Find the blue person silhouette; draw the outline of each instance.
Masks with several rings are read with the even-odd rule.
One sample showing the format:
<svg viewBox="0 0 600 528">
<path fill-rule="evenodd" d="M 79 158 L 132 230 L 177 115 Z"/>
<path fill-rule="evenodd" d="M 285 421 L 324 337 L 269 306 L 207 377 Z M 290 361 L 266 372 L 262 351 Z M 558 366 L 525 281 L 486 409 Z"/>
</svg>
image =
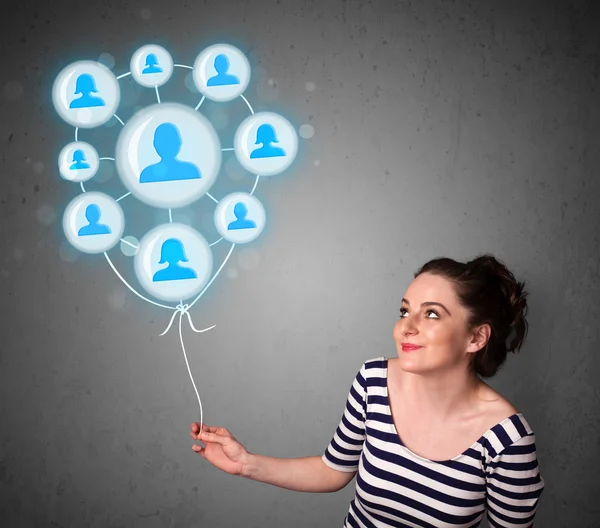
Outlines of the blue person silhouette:
<svg viewBox="0 0 600 528">
<path fill-rule="evenodd" d="M 92 93 L 99 93 L 95 85 L 95 81 L 92 75 L 87 73 L 85 74 L 81 74 L 77 79 L 74 94 L 81 94 L 81 98 L 73 99 L 70 104 L 70 108 L 80 108 L 105 106 L 105 102 L 102 98 L 92 95 Z"/>
<path fill-rule="evenodd" d="M 258 127 L 255 144 L 262 143 L 263 146 L 254 150 L 250 155 L 250 159 L 260 158 L 286 156 L 285 152 L 282 148 L 273 146 L 270 144 L 274 142 L 279 143 L 275 131 L 272 125 L 268 124 L 263 124 Z"/>
<path fill-rule="evenodd" d="M 80 228 L 78 232 L 78 236 L 81 236 L 109 234 L 112 232 L 109 226 L 103 224 L 99 224 L 98 222 L 100 218 L 100 208 L 95 204 L 91 204 L 87 206 L 85 213 L 86 219 L 88 220 L 89 224 Z"/>
<path fill-rule="evenodd" d="M 192 269 L 179 266 L 179 262 L 189 262 L 185 255 L 183 244 L 180 240 L 174 238 L 170 238 L 163 243 L 161 249 L 161 257 L 159 264 L 168 263 L 168 266 L 156 272 L 153 276 L 153 282 L 188 279 L 197 278 L 197 273 Z"/>
<path fill-rule="evenodd" d="M 234 207 L 234 215 L 236 216 L 237 220 L 231 222 L 228 226 L 228 230 L 234 230 L 251 228 L 255 228 L 256 226 L 255 222 L 247 219 L 246 218 L 248 211 L 246 205 L 242 202 L 238 202 Z"/>
<path fill-rule="evenodd" d="M 231 74 L 227 73 L 230 65 L 229 61 L 226 55 L 220 54 L 216 56 L 214 63 L 214 68 L 218 74 L 208 79 L 207 86 L 233 85 L 240 84 L 239 78 Z"/>
<path fill-rule="evenodd" d="M 148 183 L 166 181 L 197 179 L 201 178 L 201 174 L 197 166 L 192 163 L 179 160 L 176 157 L 180 151 L 182 144 L 182 139 L 176 126 L 171 123 L 163 123 L 156 128 L 154 135 L 153 145 L 157 153 L 161 157 L 161 161 L 147 167 L 141 172 L 140 179 L 140 183 Z"/>
<path fill-rule="evenodd" d="M 85 155 L 83 151 L 79 149 L 76 149 L 73 154 L 72 165 L 70 166 L 70 170 L 85 169 L 90 168 L 89 164 L 86 160 Z"/>
<path fill-rule="evenodd" d="M 144 74 L 159 73 L 163 72 L 163 70 L 158 64 L 158 60 L 155 54 L 151 53 L 146 56 L 146 62 L 144 70 L 140 73 Z"/>
</svg>

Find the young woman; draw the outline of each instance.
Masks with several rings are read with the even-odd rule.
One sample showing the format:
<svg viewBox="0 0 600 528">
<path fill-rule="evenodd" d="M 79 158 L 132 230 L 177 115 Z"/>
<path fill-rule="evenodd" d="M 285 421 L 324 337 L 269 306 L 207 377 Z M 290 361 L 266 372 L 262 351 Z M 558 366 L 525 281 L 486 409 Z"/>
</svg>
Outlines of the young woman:
<svg viewBox="0 0 600 528">
<path fill-rule="evenodd" d="M 465 264 L 444 257 L 427 262 L 416 274 L 405 295 L 393 332 L 398 358 L 375 357 L 364 362 L 352 384 L 341 420 L 323 456 L 290 459 L 274 458 L 248 452 L 225 428 L 204 425 L 192 423 L 191 438 L 205 442 L 205 447 L 194 444 L 193 449 L 222 471 L 288 489 L 305 492 L 335 492 L 346 486 L 358 472 L 354 494 L 343 527 L 477 527 L 486 510 L 490 527 L 519 528 L 531 527 L 544 484 L 536 458 L 535 435 L 524 417 L 510 402 L 480 379 L 494 376 L 506 360 L 507 352 L 519 350 L 527 333 L 525 284 L 517 282 L 511 272 L 491 255 L 483 255 Z"/>
</svg>

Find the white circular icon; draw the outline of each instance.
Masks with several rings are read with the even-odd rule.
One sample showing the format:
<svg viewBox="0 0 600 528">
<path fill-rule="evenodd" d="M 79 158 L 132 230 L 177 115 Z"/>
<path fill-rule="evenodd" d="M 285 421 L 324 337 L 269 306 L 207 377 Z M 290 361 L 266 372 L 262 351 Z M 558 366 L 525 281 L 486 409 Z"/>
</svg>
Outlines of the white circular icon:
<svg viewBox="0 0 600 528">
<path fill-rule="evenodd" d="M 198 55 L 193 66 L 193 79 L 197 89 L 209 99 L 219 102 L 224 102 L 232 100 L 242 94 L 247 87 L 250 79 L 250 65 L 245 55 L 236 47 L 226 44 L 216 44 L 207 48 Z"/>
<path fill-rule="evenodd" d="M 134 269 L 139 282 L 146 291 L 159 299 L 166 301 L 182 301 L 198 294 L 207 283 L 212 271 L 213 263 L 212 253 L 208 242 L 194 229 L 184 224 L 178 223 L 171 223 L 158 226 L 147 233 L 141 240 L 139 250 L 134 258 Z"/>
<path fill-rule="evenodd" d="M 298 146 L 298 138 L 295 130 L 289 121 L 276 113 L 268 112 L 260 112 L 248 117 L 241 123 L 236 131 L 234 139 L 234 149 L 237 159 L 244 168 L 252 173 L 262 176 L 271 176 L 280 173 L 290 166 L 296 155 Z"/>
<path fill-rule="evenodd" d="M 195 201 L 208 191 L 216 179 L 221 165 L 221 149 L 219 139 L 216 132 L 208 119 L 191 108 L 177 103 L 160 103 L 148 107 L 136 113 L 124 126 L 117 140 L 115 157 L 117 169 L 124 184 L 138 199 L 150 205 L 163 208 L 176 208 L 185 206 Z"/>
<path fill-rule="evenodd" d="M 83 252 L 93 254 L 105 252 L 115 246 L 119 241 L 123 233 L 125 220 L 123 212 L 120 206 L 112 197 L 100 192 L 85 192 L 73 199 L 68 205 L 63 216 L 63 227 L 66 237 L 73 246 Z"/>
<path fill-rule="evenodd" d="M 99 167 L 99 157 L 95 148 L 91 145 L 85 142 L 78 141 L 67 144 L 60 152 L 58 162 L 59 172 L 64 179 L 75 182 L 82 182 L 90 180 L 96 173 Z"/>
<path fill-rule="evenodd" d="M 120 90 L 117 79 L 111 71 L 101 63 L 93 61 L 78 61 L 64 68 L 57 77 L 53 86 L 53 103 L 57 112 L 63 120 L 72 125 L 83 128 L 92 128 L 103 124 L 111 119 L 120 102 Z"/>
<path fill-rule="evenodd" d="M 225 240 L 235 243 L 247 243 L 257 238 L 263 230 L 265 225 L 266 217 L 264 208 L 261 202 L 254 196 L 247 193 L 239 192 L 230 194 L 220 200 L 215 210 L 214 217 L 215 225 L 218 231 Z"/>
<path fill-rule="evenodd" d="M 167 50 L 160 46 L 156 45 L 146 45 L 137 50 L 132 57 L 130 64 L 131 73 L 133 78 L 141 85 L 147 87 L 161 86 L 169 80 L 173 71 L 173 61 L 171 56 Z"/>
</svg>

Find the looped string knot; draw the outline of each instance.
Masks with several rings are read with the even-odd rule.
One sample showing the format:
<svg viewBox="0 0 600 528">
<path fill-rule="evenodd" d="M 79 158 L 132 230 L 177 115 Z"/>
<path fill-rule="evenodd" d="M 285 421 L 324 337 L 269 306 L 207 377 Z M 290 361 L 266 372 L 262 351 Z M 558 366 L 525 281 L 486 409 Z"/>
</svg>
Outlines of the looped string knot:
<svg viewBox="0 0 600 528">
<path fill-rule="evenodd" d="M 211 326 L 207 328 L 200 330 L 196 329 L 193 323 L 190 315 L 189 310 L 190 305 L 186 303 L 180 302 L 175 309 L 168 325 L 164 332 L 160 334 L 161 336 L 166 334 L 172 325 L 175 317 L 179 312 L 180 316 L 180 322 L 184 314 L 187 315 L 188 321 L 192 330 L 197 333 L 201 333 L 209 330 L 215 327 L 216 325 Z"/>
</svg>

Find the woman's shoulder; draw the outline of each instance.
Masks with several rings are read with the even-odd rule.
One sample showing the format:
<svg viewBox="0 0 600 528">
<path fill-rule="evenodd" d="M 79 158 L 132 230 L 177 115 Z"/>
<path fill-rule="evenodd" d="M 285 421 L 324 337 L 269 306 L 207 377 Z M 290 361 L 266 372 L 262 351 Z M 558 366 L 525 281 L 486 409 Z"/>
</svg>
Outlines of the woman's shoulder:
<svg viewBox="0 0 600 528">
<path fill-rule="evenodd" d="M 364 377 L 385 377 L 385 371 L 386 371 L 389 359 L 384 356 L 378 356 L 365 360 L 363 363 L 360 370 Z"/>
</svg>

